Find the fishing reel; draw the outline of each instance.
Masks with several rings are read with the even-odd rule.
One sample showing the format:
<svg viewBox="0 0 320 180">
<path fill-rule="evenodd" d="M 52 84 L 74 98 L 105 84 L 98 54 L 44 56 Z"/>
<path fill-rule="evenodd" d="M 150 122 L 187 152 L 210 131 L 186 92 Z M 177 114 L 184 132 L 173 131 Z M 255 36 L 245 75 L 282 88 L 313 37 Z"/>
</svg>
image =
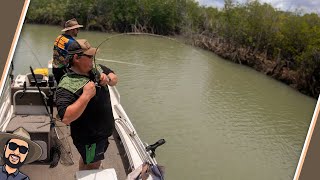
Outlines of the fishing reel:
<svg viewBox="0 0 320 180">
<path fill-rule="evenodd" d="M 100 74 L 97 70 L 95 74 L 94 72 L 94 82 L 95 86 L 100 88 L 102 86 L 99 85 L 100 81 Z"/>
<path fill-rule="evenodd" d="M 93 81 L 96 87 L 98 88 L 102 87 L 98 84 L 100 83 L 100 79 L 101 75 L 99 71 L 97 69 L 95 64 L 95 68 L 92 69 L 91 72 L 93 76 L 92 75 L 90 79 L 93 79 Z"/>
<path fill-rule="evenodd" d="M 101 82 L 100 77 L 101 79 L 101 74 L 96 68 L 92 70 L 92 74 L 94 75 L 94 82 L 95 86 L 100 88 L 101 87 L 100 82 Z M 106 77 L 108 80 L 109 83 L 111 79 L 110 78 L 107 74 Z"/>
</svg>

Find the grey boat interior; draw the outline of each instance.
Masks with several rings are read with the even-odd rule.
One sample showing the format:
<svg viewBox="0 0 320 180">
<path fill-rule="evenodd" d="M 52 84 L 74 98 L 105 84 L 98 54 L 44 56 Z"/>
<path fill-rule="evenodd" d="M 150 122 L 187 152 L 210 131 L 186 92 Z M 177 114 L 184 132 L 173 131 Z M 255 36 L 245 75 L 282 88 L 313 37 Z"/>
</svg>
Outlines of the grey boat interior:
<svg viewBox="0 0 320 180">
<path fill-rule="evenodd" d="M 31 139 L 40 145 L 43 152 L 39 160 L 30 164 L 24 165 L 19 170 L 27 175 L 31 180 L 62 180 L 81 179 L 85 180 L 94 179 L 108 179 L 112 180 L 117 179 L 127 179 L 128 174 L 138 168 L 144 162 L 158 164 L 152 154 L 158 146 L 162 145 L 165 141 L 163 140 L 150 146 L 146 150 L 147 144 L 142 143 L 129 119 L 125 113 L 120 103 L 120 96 L 115 87 L 109 87 L 116 127 L 112 136 L 108 138 L 109 146 L 101 166 L 99 170 L 82 171 L 78 171 L 78 164 L 80 156 L 73 144 L 70 135 L 70 128 L 61 122 L 57 114 L 54 102 L 54 94 L 56 85 L 52 75 L 47 76 L 39 74 L 33 75 L 31 73 L 26 75 L 18 75 L 13 81 L 8 77 L 5 84 L 1 98 L 0 119 L 0 130 L 3 132 L 12 132 L 19 127 L 23 127 L 29 132 Z M 151 175 L 147 179 L 157 179 L 155 176 Z"/>
</svg>

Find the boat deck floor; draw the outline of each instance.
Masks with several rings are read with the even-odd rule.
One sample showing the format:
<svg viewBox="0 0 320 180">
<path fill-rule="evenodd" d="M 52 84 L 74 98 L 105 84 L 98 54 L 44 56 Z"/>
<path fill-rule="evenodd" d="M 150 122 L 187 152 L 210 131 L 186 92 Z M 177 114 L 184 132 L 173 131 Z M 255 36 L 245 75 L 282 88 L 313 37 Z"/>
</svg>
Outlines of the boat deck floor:
<svg viewBox="0 0 320 180">
<path fill-rule="evenodd" d="M 79 164 L 80 155 L 77 150 L 73 144 L 70 135 L 67 138 L 71 147 L 71 150 L 74 164 L 70 166 L 63 165 L 59 162 L 57 166 L 53 168 L 49 168 L 49 165 L 34 164 L 30 164 L 24 165 L 19 170 L 27 175 L 28 175 L 30 179 L 35 180 L 74 180 L 76 176 L 75 175 L 78 170 Z M 123 149 L 120 148 L 122 147 L 119 143 L 118 136 L 115 132 L 114 135 L 108 138 L 110 144 L 105 154 L 105 158 L 102 162 L 100 169 L 114 168 L 116 172 L 118 180 L 122 180 L 126 179 L 126 171 L 128 167 L 123 163 L 122 158 L 126 155 Z M 65 128 L 61 128 L 64 132 L 68 134 L 69 132 L 68 128 L 64 127 Z M 59 123 L 63 124 L 60 122 L 56 124 L 59 126 Z"/>
</svg>

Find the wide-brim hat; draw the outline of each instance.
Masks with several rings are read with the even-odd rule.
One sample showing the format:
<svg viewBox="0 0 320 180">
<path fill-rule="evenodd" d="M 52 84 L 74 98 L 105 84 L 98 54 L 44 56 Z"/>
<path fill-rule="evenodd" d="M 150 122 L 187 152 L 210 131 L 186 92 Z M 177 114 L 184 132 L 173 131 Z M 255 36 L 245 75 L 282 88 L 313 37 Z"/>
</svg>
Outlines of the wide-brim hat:
<svg viewBox="0 0 320 180">
<path fill-rule="evenodd" d="M 24 141 L 28 143 L 29 149 L 27 156 L 24 162 L 24 164 L 27 164 L 35 161 L 39 159 L 42 154 L 42 150 L 40 146 L 36 143 L 32 141 L 29 134 L 24 128 L 21 127 L 17 129 L 11 134 L 12 133 L 8 133 L 0 132 L 0 154 L 2 158 L 4 154 L 4 147 L 9 140 L 14 139 L 19 139 Z"/>
<path fill-rule="evenodd" d="M 64 25 L 64 29 L 60 31 L 66 32 L 64 31 L 66 31 L 78 28 L 83 27 L 83 25 L 79 25 L 79 24 L 75 18 L 71 19 L 67 21 L 66 22 Z"/>
</svg>

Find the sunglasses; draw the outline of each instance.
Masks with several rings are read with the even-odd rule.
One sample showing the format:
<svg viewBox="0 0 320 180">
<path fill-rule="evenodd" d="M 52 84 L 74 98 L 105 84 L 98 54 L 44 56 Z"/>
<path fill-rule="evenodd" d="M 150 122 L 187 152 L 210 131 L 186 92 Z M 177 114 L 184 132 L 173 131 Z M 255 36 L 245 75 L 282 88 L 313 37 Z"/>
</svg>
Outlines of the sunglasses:
<svg viewBox="0 0 320 180">
<path fill-rule="evenodd" d="M 24 146 L 21 146 L 13 142 L 12 142 L 8 143 L 8 145 L 9 149 L 14 151 L 15 150 L 19 147 L 19 152 L 22 154 L 26 154 L 28 152 L 28 148 Z"/>
<path fill-rule="evenodd" d="M 85 56 L 91 59 L 93 58 L 93 55 L 82 54 L 84 55 L 82 56 Z"/>
</svg>

